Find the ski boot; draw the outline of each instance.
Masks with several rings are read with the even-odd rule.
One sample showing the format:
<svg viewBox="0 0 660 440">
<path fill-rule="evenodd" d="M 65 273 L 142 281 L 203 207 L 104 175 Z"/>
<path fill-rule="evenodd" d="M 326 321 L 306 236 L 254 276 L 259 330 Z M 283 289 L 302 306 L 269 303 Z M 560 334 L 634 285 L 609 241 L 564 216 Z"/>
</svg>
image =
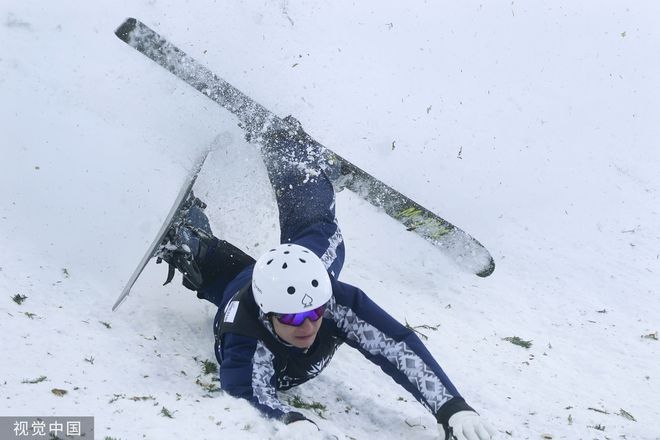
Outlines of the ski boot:
<svg viewBox="0 0 660 440">
<path fill-rule="evenodd" d="M 208 218 L 203 212 L 207 205 L 191 192 L 188 198 L 184 203 L 178 215 L 175 219 L 156 253 L 156 263 L 160 264 L 164 260 L 169 266 L 167 279 L 163 285 L 170 283 L 174 276 L 176 268 L 183 274 L 183 285 L 189 289 L 196 291 L 200 289 L 204 281 L 200 268 L 208 250 L 209 245 L 213 242 L 213 236 Z"/>
<path fill-rule="evenodd" d="M 284 164 L 302 167 L 312 173 L 323 173 L 333 186 L 335 192 L 341 192 L 353 178 L 349 171 L 343 171 L 339 158 L 316 141 L 304 131 L 300 122 L 290 115 L 282 119 L 281 123 L 270 127 L 263 133 L 262 138 L 264 147 L 263 152 L 266 163 Z"/>
</svg>

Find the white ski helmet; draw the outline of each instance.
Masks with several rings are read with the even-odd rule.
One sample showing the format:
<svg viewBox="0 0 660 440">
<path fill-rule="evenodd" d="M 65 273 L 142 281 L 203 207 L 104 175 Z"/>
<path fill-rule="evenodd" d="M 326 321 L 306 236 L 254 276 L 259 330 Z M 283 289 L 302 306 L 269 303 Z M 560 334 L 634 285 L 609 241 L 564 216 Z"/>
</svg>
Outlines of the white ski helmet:
<svg viewBox="0 0 660 440">
<path fill-rule="evenodd" d="M 252 279 L 252 288 L 255 301 L 264 313 L 298 313 L 319 307 L 330 300 L 332 293 L 332 289 L 328 273 L 323 263 L 314 253 L 302 246 L 294 244 L 282 244 L 262 255 L 257 261 L 254 268 Z"/>
</svg>

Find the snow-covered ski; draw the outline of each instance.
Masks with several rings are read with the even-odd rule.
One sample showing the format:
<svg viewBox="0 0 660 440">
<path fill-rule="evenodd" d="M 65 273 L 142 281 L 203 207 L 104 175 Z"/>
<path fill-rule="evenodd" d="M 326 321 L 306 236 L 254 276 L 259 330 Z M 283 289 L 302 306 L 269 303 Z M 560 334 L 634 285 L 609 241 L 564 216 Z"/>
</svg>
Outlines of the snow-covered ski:
<svg viewBox="0 0 660 440">
<path fill-rule="evenodd" d="M 114 312 L 126 298 L 129 294 L 133 286 L 144 269 L 150 259 L 156 256 L 159 249 L 166 237 L 169 230 L 174 223 L 183 216 L 182 208 L 192 193 L 192 189 L 199 173 L 211 149 L 205 151 L 196 162 L 187 177 L 169 212 L 155 238 L 128 281 L 112 308 Z"/>
<path fill-rule="evenodd" d="M 384 183 L 314 140 L 310 138 L 311 142 L 328 157 L 338 162 L 340 172 L 336 178 L 341 181 L 341 185 L 353 191 L 375 206 L 382 209 L 391 217 L 403 224 L 407 230 L 415 232 L 436 246 L 464 269 L 484 278 L 494 271 L 495 265 L 492 257 L 484 246 L 464 231 Z M 288 127 L 289 123 L 286 118 L 282 119 L 228 83 L 144 24 L 134 18 L 129 18 L 114 32 L 120 39 L 181 79 L 235 115 L 239 120 L 239 125 L 246 130 L 248 138 L 256 142 L 262 142 L 268 130 L 274 127 Z"/>
</svg>

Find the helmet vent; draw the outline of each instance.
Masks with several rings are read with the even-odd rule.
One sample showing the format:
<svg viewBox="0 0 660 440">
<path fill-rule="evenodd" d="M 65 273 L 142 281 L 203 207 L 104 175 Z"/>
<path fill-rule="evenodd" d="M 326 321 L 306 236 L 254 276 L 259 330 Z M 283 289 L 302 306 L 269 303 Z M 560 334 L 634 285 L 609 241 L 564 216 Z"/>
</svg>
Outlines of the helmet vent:
<svg viewBox="0 0 660 440">
<path fill-rule="evenodd" d="M 266 252 L 260 256 L 254 265 L 251 283 L 254 300 L 253 305 L 261 310 L 265 314 L 307 311 L 327 302 L 332 298 L 332 289 L 334 281 L 331 277 L 324 263 L 323 259 L 316 255 L 315 251 L 296 244 L 284 243 L 272 248 L 272 252 Z"/>
</svg>

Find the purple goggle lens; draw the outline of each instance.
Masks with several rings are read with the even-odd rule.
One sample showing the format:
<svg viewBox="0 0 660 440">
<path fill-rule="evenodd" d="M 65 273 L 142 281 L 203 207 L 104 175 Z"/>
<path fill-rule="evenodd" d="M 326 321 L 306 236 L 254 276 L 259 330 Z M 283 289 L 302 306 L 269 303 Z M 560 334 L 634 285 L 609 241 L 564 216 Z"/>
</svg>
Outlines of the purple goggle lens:
<svg viewBox="0 0 660 440">
<path fill-rule="evenodd" d="M 275 318 L 281 323 L 286 325 L 297 326 L 302 325 L 306 318 L 311 320 L 309 321 L 316 321 L 322 317 L 325 309 L 325 304 L 315 309 L 299 313 L 289 314 L 274 314 Z"/>
</svg>

